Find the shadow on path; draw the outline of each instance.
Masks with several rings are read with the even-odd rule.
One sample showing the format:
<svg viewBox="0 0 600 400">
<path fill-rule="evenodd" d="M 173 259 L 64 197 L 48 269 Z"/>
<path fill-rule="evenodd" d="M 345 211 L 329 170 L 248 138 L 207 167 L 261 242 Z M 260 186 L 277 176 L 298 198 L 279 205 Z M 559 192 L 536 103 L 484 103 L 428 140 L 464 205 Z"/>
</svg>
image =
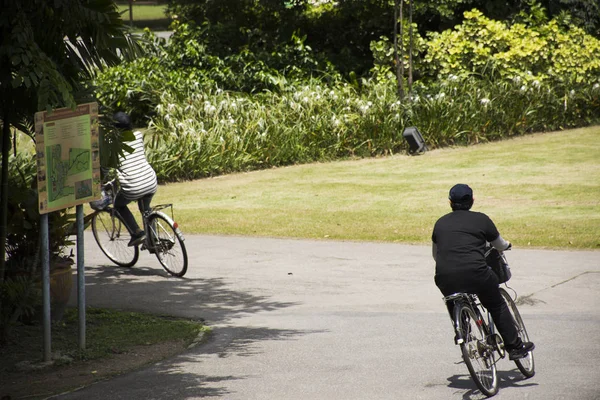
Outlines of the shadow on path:
<svg viewBox="0 0 600 400">
<path fill-rule="evenodd" d="M 107 307 L 182 317 L 206 321 L 210 324 L 227 324 L 244 315 L 265 311 L 271 311 L 296 305 L 299 303 L 289 302 L 273 301 L 269 293 L 263 294 L 255 294 L 242 290 L 236 290 L 233 284 L 221 278 L 198 279 L 174 278 L 166 276 L 163 270 L 142 267 L 123 268 L 106 265 L 89 268 L 86 272 L 86 301 L 89 307 Z M 71 300 L 72 305 L 76 304 L 76 287 Z"/>
<path fill-rule="evenodd" d="M 484 399 L 488 397 L 481 393 L 469 374 L 461 374 L 459 375 L 454 375 L 448 378 L 449 383 L 447 387 L 458 389 L 467 390 L 467 392 L 463 394 L 463 399 L 467 400 Z M 537 386 L 537 383 L 530 383 L 524 382 L 528 379 L 521 374 L 518 369 L 508 371 L 498 371 L 497 374 L 499 380 L 498 384 L 499 392 L 504 388 L 511 387 L 520 387 Z"/>
</svg>

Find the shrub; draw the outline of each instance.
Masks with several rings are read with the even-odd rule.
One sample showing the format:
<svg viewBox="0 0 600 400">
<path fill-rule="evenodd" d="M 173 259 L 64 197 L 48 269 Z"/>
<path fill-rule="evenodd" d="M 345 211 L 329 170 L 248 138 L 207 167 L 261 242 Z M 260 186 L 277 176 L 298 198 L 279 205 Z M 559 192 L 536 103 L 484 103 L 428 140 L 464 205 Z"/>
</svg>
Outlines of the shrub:
<svg viewBox="0 0 600 400">
<path fill-rule="evenodd" d="M 200 93 L 192 92 L 186 102 L 176 103 L 170 95 L 165 95 L 151 126 L 154 133 L 149 148 L 149 159 L 162 181 L 198 178 L 227 172 L 326 160 L 351 156 L 371 156 L 390 153 L 403 148 L 399 114 L 390 112 L 389 106 L 396 98 L 392 87 L 374 84 L 373 89 L 360 93 L 350 85 L 339 82 L 331 87 L 315 80 L 299 85 L 290 86 L 280 93 L 270 92 L 251 96 L 223 91 L 219 89 Z"/>
<path fill-rule="evenodd" d="M 465 13 L 465 22 L 456 28 L 439 33 L 431 33 L 426 50 L 425 61 L 429 68 L 429 74 L 434 77 L 438 76 L 478 74 L 490 78 L 512 79 L 517 77 L 529 84 L 545 82 L 553 86 L 562 85 L 567 88 L 572 84 L 593 83 L 600 75 L 600 40 L 588 35 L 577 26 L 563 27 L 555 20 L 535 26 L 518 23 L 509 26 L 504 22 L 490 20 L 477 10 Z"/>
</svg>

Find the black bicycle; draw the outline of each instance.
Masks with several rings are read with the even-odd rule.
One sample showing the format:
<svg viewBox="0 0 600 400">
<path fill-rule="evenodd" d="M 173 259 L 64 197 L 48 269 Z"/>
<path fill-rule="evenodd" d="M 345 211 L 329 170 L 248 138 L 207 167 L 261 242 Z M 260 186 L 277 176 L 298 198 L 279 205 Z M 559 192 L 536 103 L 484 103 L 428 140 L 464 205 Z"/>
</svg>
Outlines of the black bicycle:
<svg viewBox="0 0 600 400">
<path fill-rule="evenodd" d="M 132 267 L 138 261 L 140 250 L 146 250 L 155 255 L 164 269 L 170 274 L 177 277 L 183 277 L 187 271 L 188 265 L 188 258 L 183 235 L 178 225 L 173 218 L 173 209 L 172 204 L 164 204 L 155 206 L 142 215 L 144 229 L 146 233 L 145 242 L 140 246 L 129 246 L 128 244 L 131 239 L 131 234 L 118 212 L 112 207 L 116 193 L 115 181 L 111 181 L 103 186 L 103 198 L 99 201 L 91 204 L 95 211 L 90 217 L 93 235 L 103 253 L 114 263 L 123 267 Z M 160 210 L 171 209 L 170 216 Z"/>
<path fill-rule="evenodd" d="M 506 356 L 506 352 L 502 338 L 497 332 L 490 313 L 484 308 L 475 294 L 463 293 L 456 293 L 443 298 L 446 303 L 452 303 L 456 345 L 460 345 L 462 356 L 472 378 L 482 393 L 489 397 L 495 395 L 498 390 L 498 382 L 496 366 L 497 362 Z M 517 293 L 512 289 L 515 294 L 514 300 L 504 288 L 499 289 L 507 304 L 519 336 L 524 343 L 530 341 L 524 324 L 515 302 Z M 526 357 L 514 361 L 523 375 L 528 378 L 534 376 L 535 372 L 533 352 L 529 352 Z M 509 268 L 504 254 L 497 252 L 501 266 L 505 271 Z M 486 255 L 490 256 L 491 249 Z"/>
</svg>

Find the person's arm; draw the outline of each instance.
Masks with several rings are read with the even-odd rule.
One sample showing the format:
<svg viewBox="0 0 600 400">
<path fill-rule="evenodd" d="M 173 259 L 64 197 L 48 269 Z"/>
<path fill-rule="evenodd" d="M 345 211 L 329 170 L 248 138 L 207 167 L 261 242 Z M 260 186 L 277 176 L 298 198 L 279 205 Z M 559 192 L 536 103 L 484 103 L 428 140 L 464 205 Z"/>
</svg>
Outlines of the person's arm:
<svg viewBox="0 0 600 400">
<path fill-rule="evenodd" d="M 432 242 L 432 254 L 434 261 L 437 261 L 436 256 L 437 258 L 437 246 L 435 242 Z"/>
<path fill-rule="evenodd" d="M 500 251 L 508 250 L 511 248 L 512 244 L 504 239 L 499 235 L 498 235 L 497 239 L 494 240 L 489 243 L 496 249 Z"/>
</svg>

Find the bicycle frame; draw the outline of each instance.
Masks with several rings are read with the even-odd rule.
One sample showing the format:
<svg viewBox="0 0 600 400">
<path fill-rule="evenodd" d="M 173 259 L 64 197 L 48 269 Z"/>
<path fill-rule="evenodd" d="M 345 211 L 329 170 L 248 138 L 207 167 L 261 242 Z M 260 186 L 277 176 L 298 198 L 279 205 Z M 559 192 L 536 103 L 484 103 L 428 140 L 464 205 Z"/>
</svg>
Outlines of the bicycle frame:
<svg viewBox="0 0 600 400">
<path fill-rule="evenodd" d="M 476 294 L 458 292 L 450 295 L 443 298 L 446 303 L 451 302 L 453 303 L 453 307 L 455 307 L 461 303 L 466 303 L 473 311 L 477 318 L 477 325 L 481 326 L 485 334 L 486 343 L 493 346 L 495 351 L 499 357 L 493 357 L 492 363 L 496 364 L 500 359 L 505 357 L 505 352 L 502 339 L 499 334 L 496 333 L 496 329 L 490 312 L 483 307 Z M 460 330 L 453 318 L 453 323 L 456 336 L 456 345 L 464 344 L 464 339 Z M 487 318 L 483 318 L 485 314 Z"/>
<path fill-rule="evenodd" d="M 150 216 L 156 214 L 162 216 L 174 229 L 176 234 L 182 242 L 185 240 L 183 234 L 179 228 L 173 217 L 174 213 L 173 210 L 172 203 L 167 204 L 163 204 L 152 207 L 141 217 L 143 218 L 144 230 L 147 232 L 151 232 L 153 237 L 157 236 L 156 228 L 148 226 L 148 220 Z M 152 249 L 152 240 L 148 234 L 146 241 L 142 247 L 142 250 L 148 249 Z M 165 208 L 170 208 L 170 216 L 160 210 L 167 209 Z"/>
</svg>

